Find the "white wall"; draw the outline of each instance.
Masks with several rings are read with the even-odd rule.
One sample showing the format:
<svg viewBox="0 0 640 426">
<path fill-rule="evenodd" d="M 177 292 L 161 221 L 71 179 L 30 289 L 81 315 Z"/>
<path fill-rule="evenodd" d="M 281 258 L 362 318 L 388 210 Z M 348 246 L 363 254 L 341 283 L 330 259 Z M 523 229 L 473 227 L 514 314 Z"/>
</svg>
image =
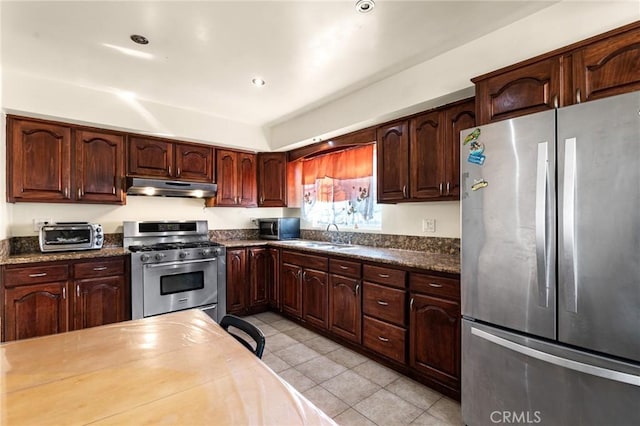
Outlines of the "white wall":
<svg viewBox="0 0 640 426">
<path fill-rule="evenodd" d="M 553 5 L 510 25 L 436 57 L 311 111 L 271 127 L 270 141 L 272 149 L 281 149 L 321 135 L 324 139 L 425 109 L 432 100 L 463 90 L 472 87 L 471 78 L 538 55 L 640 19 L 640 2 L 636 0 L 624 1 L 566 1 Z M 475 26 L 482 23 L 468 23 Z"/>
<path fill-rule="evenodd" d="M 122 130 L 155 135 L 187 141 L 193 141 L 240 148 L 257 151 L 269 151 L 269 146 L 262 129 L 258 127 L 195 111 L 183 109 L 151 102 L 126 96 L 112 88 L 86 87 L 55 80 L 51 80 L 5 68 L 2 78 L 4 80 L 3 107 L 6 112 L 83 124 L 90 124 L 98 127 Z"/>
<path fill-rule="evenodd" d="M 10 206 L 6 201 L 6 180 L 5 176 L 6 164 L 6 130 L 5 132 L 6 124 L 4 114 L 2 114 L 0 118 L 0 190 L 0 240 L 6 239 L 9 236 L 10 222 L 9 212 Z M 0 58 L 0 111 L 3 107 L 3 68 Z M 1 23 L 2 4 L 0 1 L 0 21 Z M 0 47 L 2 42 L 0 30 Z"/>
<path fill-rule="evenodd" d="M 126 206 L 64 204 L 42 203 L 15 203 L 9 218 L 11 229 L 10 236 L 33 236 L 38 234 L 33 229 L 33 219 L 50 219 L 54 221 L 88 221 L 102 224 L 106 233 L 122 232 L 122 222 L 129 220 L 208 220 L 210 229 L 245 229 L 258 228 L 250 222 L 252 218 L 282 216 L 282 208 L 230 208 L 224 207 L 204 208 L 204 201 L 196 199 L 153 197 L 135 196 L 128 196 Z"/>
</svg>

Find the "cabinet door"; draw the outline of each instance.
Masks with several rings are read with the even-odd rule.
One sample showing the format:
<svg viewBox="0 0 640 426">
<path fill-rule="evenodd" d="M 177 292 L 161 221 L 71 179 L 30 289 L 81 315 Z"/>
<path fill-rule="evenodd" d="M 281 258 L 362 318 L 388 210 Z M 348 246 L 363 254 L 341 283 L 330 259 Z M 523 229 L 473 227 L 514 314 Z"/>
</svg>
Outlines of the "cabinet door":
<svg viewBox="0 0 640 426">
<path fill-rule="evenodd" d="M 264 207 L 283 207 L 287 206 L 287 170 L 286 153 L 262 153 L 258 155 L 258 184 L 259 206 Z"/>
<path fill-rule="evenodd" d="M 410 156 L 410 198 L 424 200 L 441 198 L 443 194 L 445 175 L 444 151 L 442 146 L 444 136 L 440 122 L 440 112 L 434 111 L 410 119 L 410 146 L 409 150 Z"/>
<path fill-rule="evenodd" d="M 640 90 L 640 29 L 635 29 L 588 45 L 573 54 L 573 80 L 574 84 L 573 97 L 574 103 L 582 102 L 634 91 Z"/>
<path fill-rule="evenodd" d="M 281 269 L 281 300 L 283 312 L 287 313 L 295 317 L 300 318 L 302 315 L 302 267 L 295 265 L 283 263 Z"/>
<path fill-rule="evenodd" d="M 246 249 L 242 248 L 240 249 L 231 249 L 227 250 L 227 275 L 226 279 L 227 291 L 227 313 L 234 314 L 247 314 L 247 289 L 248 291 L 247 274 Z"/>
<path fill-rule="evenodd" d="M 456 302 L 413 293 L 410 305 L 410 366 L 420 372 L 455 389 L 459 389 L 460 365 L 460 305 Z"/>
<path fill-rule="evenodd" d="M 221 206 L 236 206 L 238 202 L 237 194 L 238 190 L 237 183 L 237 172 L 238 168 L 237 161 L 237 152 L 233 151 L 217 149 L 216 152 L 217 193 L 216 200 L 216 205 Z"/>
<path fill-rule="evenodd" d="M 125 283 L 125 278 L 122 276 L 110 276 L 112 277 L 97 278 L 75 281 L 75 298 L 74 303 L 75 325 L 75 330 L 119 322 L 126 320 Z"/>
<path fill-rule="evenodd" d="M 394 202 L 401 201 L 409 197 L 409 145 L 408 124 L 406 121 L 402 121 L 378 128 L 377 133 L 377 182 L 378 202 Z"/>
<path fill-rule="evenodd" d="M 555 108 L 555 106 L 562 106 L 561 79 L 560 64 L 561 58 L 557 56 L 490 76 L 481 80 L 473 79 L 476 84 L 476 106 L 478 125 L 484 124 Z"/>
<path fill-rule="evenodd" d="M 256 155 L 253 154 L 238 152 L 238 181 L 237 188 L 238 204 L 245 207 L 257 207 L 257 172 Z"/>
<path fill-rule="evenodd" d="M 209 182 L 213 182 L 214 172 L 214 149 L 208 147 L 177 143 L 175 146 L 175 154 L 176 170 L 175 177 L 181 180 Z"/>
<path fill-rule="evenodd" d="M 270 273 L 270 263 L 269 250 L 266 248 L 248 248 L 249 258 L 249 308 L 254 308 L 268 305 L 268 293 Z"/>
<path fill-rule="evenodd" d="M 5 329 L 5 340 L 9 341 L 54 334 L 68 331 L 67 282 L 52 282 L 42 284 L 14 287 L 5 289 L 4 311 L 5 315 L 4 325 Z"/>
<path fill-rule="evenodd" d="M 124 204 L 123 188 L 124 172 L 124 135 L 98 132 L 80 129 L 75 132 L 75 145 L 76 189 L 75 198 L 80 201 L 103 203 Z"/>
<path fill-rule="evenodd" d="M 446 178 L 445 183 L 444 193 L 448 198 L 459 199 L 460 191 L 460 132 L 465 129 L 471 128 L 475 126 L 475 100 L 472 98 L 461 104 L 447 108 L 444 112 L 443 124 L 445 127 L 445 133 L 443 142 L 445 173 Z"/>
<path fill-rule="evenodd" d="M 303 319 L 307 322 L 323 329 L 328 329 L 328 300 L 329 296 L 328 289 L 328 274 L 325 272 L 307 269 L 303 270 L 302 285 L 302 289 L 303 299 L 302 303 L 303 313 Z"/>
<path fill-rule="evenodd" d="M 269 276 L 268 285 L 268 302 L 270 307 L 279 310 L 281 306 L 280 295 L 280 255 L 279 249 L 275 248 L 268 248 L 268 255 Z"/>
<path fill-rule="evenodd" d="M 335 334 L 359 344 L 361 343 L 361 329 L 362 313 L 361 290 L 360 280 L 341 276 L 332 273 L 329 278 L 330 279 L 329 292 L 329 328 L 331 332 Z"/>
<path fill-rule="evenodd" d="M 8 198 L 9 202 L 22 201 L 63 201 L 72 199 L 71 188 L 71 128 L 51 123 L 8 118 L 8 124 L 9 128 L 7 146 L 7 158 Z"/>
<path fill-rule="evenodd" d="M 173 177 L 174 173 L 173 167 L 174 151 L 174 144 L 170 142 L 161 140 L 143 138 L 133 136 L 129 138 L 128 151 L 128 166 L 127 175 L 131 175 L 145 177 L 155 177 L 168 178 Z"/>
</svg>

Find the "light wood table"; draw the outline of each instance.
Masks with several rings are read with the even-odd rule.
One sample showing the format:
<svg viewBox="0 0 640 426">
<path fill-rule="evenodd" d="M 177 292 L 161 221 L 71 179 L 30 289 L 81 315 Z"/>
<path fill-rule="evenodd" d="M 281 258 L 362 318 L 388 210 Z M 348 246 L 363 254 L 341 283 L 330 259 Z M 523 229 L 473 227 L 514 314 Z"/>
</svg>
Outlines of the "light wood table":
<svg viewBox="0 0 640 426">
<path fill-rule="evenodd" d="M 190 310 L 150 318 L 26 340 L 5 343 L 0 346 L 0 425 L 72 425 L 81 424 L 110 425 L 114 424 L 125 425 L 335 425 L 332 420 L 273 372 L 252 353 L 242 346 L 200 310 Z"/>
</svg>

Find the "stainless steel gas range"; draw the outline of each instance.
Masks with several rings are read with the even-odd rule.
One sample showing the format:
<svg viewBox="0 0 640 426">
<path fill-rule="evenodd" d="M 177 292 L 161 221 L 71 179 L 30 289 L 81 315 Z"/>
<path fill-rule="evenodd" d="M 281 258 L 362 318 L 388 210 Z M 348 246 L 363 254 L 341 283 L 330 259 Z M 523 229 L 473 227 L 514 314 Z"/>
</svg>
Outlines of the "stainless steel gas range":
<svg viewBox="0 0 640 426">
<path fill-rule="evenodd" d="M 131 288 L 132 318 L 137 319 L 192 308 L 200 308 L 210 315 L 214 320 L 219 321 L 226 312 L 226 248 L 208 240 L 208 224 L 204 219 L 194 221 L 127 221 L 123 222 L 124 245 L 131 253 Z"/>
</svg>

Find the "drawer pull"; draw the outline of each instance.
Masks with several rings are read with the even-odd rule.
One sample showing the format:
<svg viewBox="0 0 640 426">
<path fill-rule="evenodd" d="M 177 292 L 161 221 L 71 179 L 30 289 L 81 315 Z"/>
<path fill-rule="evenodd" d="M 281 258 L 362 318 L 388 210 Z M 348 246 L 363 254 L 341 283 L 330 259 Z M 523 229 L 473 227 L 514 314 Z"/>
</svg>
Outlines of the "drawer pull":
<svg viewBox="0 0 640 426">
<path fill-rule="evenodd" d="M 339 265 L 339 268 L 344 270 L 349 269 L 348 267 L 343 265 Z"/>
<path fill-rule="evenodd" d="M 380 300 L 378 300 L 377 303 L 382 306 L 387 306 L 389 305 L 388 302 Z"/>
<path fill-rule="evenodd" d="M 357 284 L 355 288 L 355 295 L 358 296 L 359 294 L 360 284 Z"/>
<path fill-rule="evenodd" d="M 430 288 L 431 287 L 438 288 L 444 287 L 440 284 L 434 283 L 429 283 Z"/>
<path fill-rule="evenodd" d="M 92 269 L 95 271 L 103 271 L 109 269 L 106 267 L 96 267 Z"/>
<path fill-rule="evenodd" d="M 381 337 L 383 336 L 378 336 L 378 339 L 383 342 L 389 342 L 389 339 L 387 338 Z"/>
<path fill-rule="evenodd" d="M 28 274 L 30 275 L 28 276 L 32 278 L 39 277 L 43 277 L 47 275 L 47 273 L 45 272 L 41 273 Z"/>
<path fill-rule="evenodd" d="M 379 277 L 384 278 L 388 278 L 391 276 L 388 274 L 383 274 L 379 273 L 379 275 L 378 273 Z"/>
</svg>

